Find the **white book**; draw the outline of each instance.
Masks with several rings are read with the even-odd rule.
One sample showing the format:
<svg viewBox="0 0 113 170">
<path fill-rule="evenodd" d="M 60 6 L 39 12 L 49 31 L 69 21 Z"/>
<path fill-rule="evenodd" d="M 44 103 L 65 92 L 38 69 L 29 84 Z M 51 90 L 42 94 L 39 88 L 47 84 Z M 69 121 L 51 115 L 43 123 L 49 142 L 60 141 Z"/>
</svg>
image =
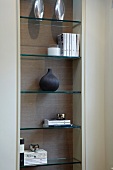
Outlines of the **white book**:
<svg viewBox="0 0 113 170">
<path fill-rule="evenodd" d="M 69 120 L 51 120 L 45 119 L 44 122 L 43 126 L 46 126 L 44 127 L 49 126 L 54 125 L 52 126 L 57 125 L 70 125 L 71 123 L 71 121 Z"/>
<path fill-rule="evenodd" d="M 72 33 L 69 33 L 69 56 L 72 56 Z"/>
<path fill-rule="evenodd" d="M 50 122 L 47 124 L 43 124 L 46 125 L 69 125 L 71 123 L 69 122 Z"/>
<path fill-rule="evenodd" d="M 61 54 L 62 56 L 66 56 L 67 55 L 66 50 L 66 40 L 67 42 L 66 37 L 66 33 L 61 33 L 63 34 L 58 35 L 58 43 L 61 50 Z"/>
<path fill-rule="evenodd" d="M 70 52 L 72 52 L 71 56 L 76 56 L 76 35 L 78 34 L 72 34 L 72 42 L 71 40 L 72 44 L 72 51 Z"/>
<path fill-rule="evenodd" d="M 69 37 L 70 33 L 67 33 L 66 36 L 66 41 L 67 39 L 66 44 L 66 52 L 68 53 L 66 53 L 68 57 L 70 55 L 69 46 Z"/>
<path fill-rule="evenodd" d="M 47 121 L 50 123 L 67 123 L 65 122 L 70 123 L 70 120 L 54 120 L 56 121 L 52 120 L 54 121 Z"/>
<path fill-rule="evenodd" d="M 79 57 L 80 55 L 80 34 L 76 34 L 76 56 Z"/>
<path fill-rule="evenodd" d="M 68 120 L 52 120 L 44 119 L 44 123 L 46 124 L 53 123 L 70 123 L 72 121 Z"/>
</svg>

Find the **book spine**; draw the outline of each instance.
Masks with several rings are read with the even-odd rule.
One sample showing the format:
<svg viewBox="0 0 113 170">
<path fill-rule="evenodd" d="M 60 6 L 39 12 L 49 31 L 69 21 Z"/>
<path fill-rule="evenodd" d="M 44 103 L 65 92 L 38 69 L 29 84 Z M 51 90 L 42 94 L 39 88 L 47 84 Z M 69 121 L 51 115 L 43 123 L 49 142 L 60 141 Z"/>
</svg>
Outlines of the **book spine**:
<svg viewBox="0 0 113 170">
<path fill-rule="evenodd" d="M 48 122 L 61 123 L 62 121 L 62 123 L 66 122 L 70 122 L 70 120 L 48 120 Z"/>
<path fill-rule="evenodd" d="M 44 121 L 44 125 L 48 125 L 61 124 L 70 124 L 71 121 L 69 120 L 51 120 L 45 119 Z"/>
<path fill-rule="evenodd" d="M 58 40 L 60 48 L 61 55 L 63 55 L 63 45 L 62 41 L 63 39 L 63 35 L 61 34 L 57 37 L 59 37 Z"/>
<path fill-rule="evenodd" d="M 76 34 L 72 34 L 72 56 L 76 56 L 76 45 L 77 47 L 76 42 Z"/>
<path fill-rule="evenodd" d="M 66 56 L 67 55 L 66 52 L 66 33 L 61 33 L 63 34 L 59 35 L 60 37 L 59 44 L 60 42 L 61 54 L 62 56 Z"/>
<path fill-rule="evenodd" d="M 80 55 L 80 51 L 79 53 L 80 49 L 80 34 L 76 34 L 76 56 L 79 57 Z"/>
<path fill-rule="evenodd" d="M 69 33 L 69 56 L 72 56 L 72 33 Z"/>
<path fill-rule="evenodd" d="M 71 55 L 68 53 L 70 53 L 69 48 L 69 33 L 66 33 L 66 39 L 67 37 L 66 44 L 66 48 L 67 54 L 66 52 L 67 56 Z"/>
<path fill-rule="evenodd" d="M 63 33 L 63 55 L 66 56 L 67 56 L 67 48 L 66 46 L 67 42 L 66 44 L 67 40 L 66 33 Z"/>
<path fill-rule="evenodd" d="M 60 49 L 60 55 L 62 55 L 61 52 L 61 35 L 58 35 L 57 37 L 58 41 L 58 45 Z"/>
<path fill-rule="evenodd" d="M 70 124 L 70 122 L 50 122 L 46 125 L 61 125 Z"/>
</svg>

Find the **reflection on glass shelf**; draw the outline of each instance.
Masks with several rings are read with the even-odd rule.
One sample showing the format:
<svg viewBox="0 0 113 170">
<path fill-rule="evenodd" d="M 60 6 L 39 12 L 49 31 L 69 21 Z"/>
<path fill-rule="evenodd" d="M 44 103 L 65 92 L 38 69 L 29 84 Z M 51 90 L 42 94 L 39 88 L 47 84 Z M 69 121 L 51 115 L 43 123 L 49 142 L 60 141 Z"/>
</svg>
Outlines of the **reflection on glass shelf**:
<svg viewBox="0 0 113 170">
<path fill-rule="evenodd" d="M 42 166 L 46 166 L 59 165 L 72 164 L 81 164 L 81 161 L 78 160 L 74 158 L 70 159 L 64 158 L 57 158 L 55 159 L 47 160 L 47 163 L 43 164 L 39 164 L 25 165 L 20 167 L 22 168 L 33 167 Z"/>
<path fill-rule="evenodd" d="M 49 91 L 35 90 L 22 90 L 21 93 L 24 94 L 37 94 L 35 93 L 42 94 L 47 94 L 51 93 L 56 94 L 54 93 L 59 94 L 78 94 L 82 92 L 80 91 L 69 91 L 63 90 L 65 91 Z"/>
<path fill-rule="evenodd" d="M 81 126 L 79 125 L 66 126 L 68 125 L 64 126 L 59 126 L 45 127 L 41 126 L 34 128 L 20 128 L 20 130 L 32 130 L 45 129 L 68 129 L 66 128 L 73 129 L 81 129 Z"/>
<path fill-rule="evenodd" d="M 80 57 L 72 56 L 56 56 L 44 54 L 22 54 L 20 55 L 22 59 L 27 59 L 25 60 L 29 59 L 33 60 L 31 59 L 44 60 L 42 59 L 46 60 L 44 59 L 51 59 L 51 58 L 55 59 L 53 58 L 58 59 L 79 59 L 82 57 L 78 56 Z"/>
<path fill-rule="evenodd" d="M 21 22 L 21 24 L 29 24 L 27 23 L 31 24 L 42 25 L 48 26 L 63 27 L 71 27 L 76 26 L 81 24 L 81 21 L 77 21 L 73 20 L 75 21 L 71 20 L 59 20 L 51 18 L 39 18 L 24 16 L 20 16 Z"/>
</svg>

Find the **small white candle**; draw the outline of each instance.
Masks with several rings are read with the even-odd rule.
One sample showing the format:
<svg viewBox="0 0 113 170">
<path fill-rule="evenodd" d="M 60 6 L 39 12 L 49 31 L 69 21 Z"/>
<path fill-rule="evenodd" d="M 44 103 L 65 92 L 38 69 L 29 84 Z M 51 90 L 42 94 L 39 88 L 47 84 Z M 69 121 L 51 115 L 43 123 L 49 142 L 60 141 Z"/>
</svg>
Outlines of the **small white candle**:
<svg viewBox="0 0 113 170">
<path fill-rule="evenodd" d="M 49 47 L 48 50 L 48 55 L 52 55 L 59 56 L 60 54 L 60 48 L 58 47 Z"/>
</svg>

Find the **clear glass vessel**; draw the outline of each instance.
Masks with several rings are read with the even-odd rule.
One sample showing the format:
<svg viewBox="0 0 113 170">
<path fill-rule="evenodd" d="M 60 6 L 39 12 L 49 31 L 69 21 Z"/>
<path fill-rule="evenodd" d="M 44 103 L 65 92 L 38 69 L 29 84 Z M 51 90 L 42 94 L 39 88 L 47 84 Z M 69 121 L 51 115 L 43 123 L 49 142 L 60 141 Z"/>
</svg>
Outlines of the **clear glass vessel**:
<svg viewBox="0 0 113 170">
<path fill-rule="evenodd" d="M 63 20 L 64 19 L 65 9 L 64 3 L 63 0 L 58 0 L 56 1 L 55 10 L 55 14 L 57 19 L 59 20 Z"/>
<path fill-rule="evenodd" d="M 36 0 L 34 6 L 34 14 L 36 18 L 43 18 L 44 12 L 44 5 L 43 0 Z"/>
</svg>

